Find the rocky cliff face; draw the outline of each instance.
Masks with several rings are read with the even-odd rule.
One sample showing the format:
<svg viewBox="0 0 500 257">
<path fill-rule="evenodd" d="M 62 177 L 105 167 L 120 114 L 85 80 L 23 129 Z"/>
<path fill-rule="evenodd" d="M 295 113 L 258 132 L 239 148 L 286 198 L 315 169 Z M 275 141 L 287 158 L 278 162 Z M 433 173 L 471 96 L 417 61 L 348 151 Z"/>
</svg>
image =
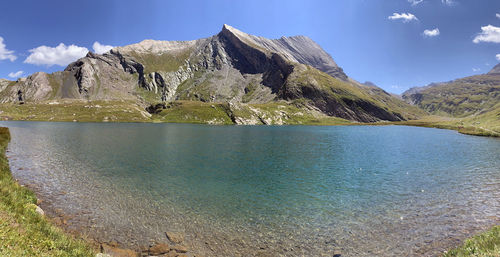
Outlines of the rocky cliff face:
<svg viewBox="0 0 500 257">
<path fill-rule="evenodd" d="M 102 55 L 91 53 L 68 66 L 64 71 L 51 74 L 37 73 L 8 86 L 0 86 L 0 102 L 17 102 L 20 96 L 26 101 L 45 101 L 55 99 L 110 100 L 128 100 L 137 101 L 146 106 L 160 102 L 180 100 L 227 103 L 260 104 L 276 101 L 300 101 L 303 106 L 317 109 L 328 115 L 359 121 L 400 120 L 408 118 L 404 111 L 404 103 L 390 96 L 377 97 L 378 91 L 359 85 L 351 80 L 327 53 L 317 44 L 306 36 L 284 37 L 277 39 L 268 39 L 247 34 L 225 24 L 221 32 L 212 37 L 191 41 L 163 41 L 145 40 L 136 44 L 116 48 Z M 397 104 L 387 104 L 395 100 Z"/>
</svg>

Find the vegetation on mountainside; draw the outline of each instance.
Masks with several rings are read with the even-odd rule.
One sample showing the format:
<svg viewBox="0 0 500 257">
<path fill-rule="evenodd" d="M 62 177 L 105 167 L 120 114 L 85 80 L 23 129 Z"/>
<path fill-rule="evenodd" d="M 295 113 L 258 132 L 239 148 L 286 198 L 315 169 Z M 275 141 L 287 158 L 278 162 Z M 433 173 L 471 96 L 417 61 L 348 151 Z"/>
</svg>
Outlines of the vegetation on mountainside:
<svg viewBox="0 0 500 257">
<path fill-rule="evenodd" d="M 419 89 L 412 89 L 404 93 L 403 97 L 407 102 L 411 102 L 432 114 L 442 116 L 440 117 L 428 117 L 418 120 L 403 122 L 405 124 L 412 125 L 453 129 L 465 134 L 488 136 L 500 136 L 500 76 L 489 74 L 483 74 L 455 80 L 451 82 L 438 84 Z"/>
<path fill-rule="evenodd" d="M 158 122 L 192 123 L 228 125 L 231 124 L 266 124 L 270 125 L 275 124 L 286 124 L 290 125 L 294 124 L 315 125 L 329 125 L 350 124 L 351 122 L 343 119 L 327 116 L 318 112 L 314 114 L 307 111 L 303 105 L 296 103 L 292 104 L 276 102 L 265 104 L 240 104 L 218 103 L 207 103 L 196 101 L 176 101 L 164 104 L 164 107 L 161 103 L 153 112 L 152 120 Z"/>
<path fill-rule="evenodd" d="M 66 234 L 60 229 L 49 223 L 45 217 L 39 214 L 36 210 L 37 199 L 33 192 L 24 187 L 20 186 L 12 177 L 5 153 L 7 145 L 10 139 L 9 129 L 0 127 L 0 256 L 65 256 L 69 257 L 78 256 L 95 256 L 94 250 L 89 245 Z"/>
<path fill-rule="evenodd" d="M 144 109 L 133 102 L 127 101 L 89 101 L 66 100 L 62 101 L 55 101 L 39 103 L 26 103 L 21 105 L 17 104 L 0 104 L 0 119 L 5 120 L 19 120 L 42 121 L 68 121 L 91 122 L 113 121 L 130 122 L 141 122 L 150 121 L 150 115 Z"/>
<path fill-rule="evenodd" d="M 190 48 L 189 49 L 176 52 L 172 51 L 172 52 L 160 54 L 160 55 L 152 53 L 143 53 L 131 52 L 130 55 L 132 57 L 138 62 L 144 65 L 144 74 L 148 74 L 152 72 L 159 72 L 157 71 L 168 72 L 176 71 L 183 65 L 184 65 L 186 60 L 190 55 L 192 51 Z"/>
<path fill-rule="evenodd" d="M 466 240 L 463 245 L 455 249 L 449 251 L 442 256 L 445 257 L 500 257 L 500 226 L 496 226 L 485 232 Z"/>
<path fill-rule="evenodd" d="M 290 76 L 287 91 L 298 91 L 297 87 L 301 87 L 301 93 L 305 94 L 311 92 L 313 98 L 318 96 L 316 92 L 322 92 L 327 97 L 332 98 L 336 102 L 348 108 L 353 108 L 352 103 L 356 103 L 363 106 L 363 110 L 359 105 L 355 110 L 373 115 L 374 112 L 384 116 L 390 115 L 394 117 L 400 117 L 406 119 L 414 119 L 426 115 L 425 111 L 405 103 L 396 98 L 379 88 L 363 86 L 353 82 L 350 83 L 336 79 L 325 73 L 311 67 L 307 66 L 305 70 L 294 76 L 293 74 Z M 384 115 L 380 113 L 385 112 L 389 115 Z"/>
<path fill-rule="evenodd" d="M 233 124 L 232 120 L 227 114 L 225 104 L 215 103 L 207 103 L 191 101 L 177 101 L 165 104 L 165 108 L 159 109 L 157 113 L 153 117 L 153 121 L 161 122 L 184 123 L 213 124 L 226 125 Z"/>
<path fill-rule="evenodd" d="M 397 125 L 403 125 L 427 127 L 455 130 L 463 134 L 482 136 L 500 137 L 500 108 L 495 109 L 497 110 L 487 112 L 482 115 L 464 118 L 454 118 L 438 116 L 428 116 L 417 120 L 413 120 L 397 122 L 392 122 L 378 123 L 384 125 L 390 124 Z"/>
<path fill-rule="evenodd" d="M 496 75 L 490 75 L 484 74 L 456 80 L 448 83 L 444 83 L 431 87 L 426 88 L 416 93 L 403 94 L 403 97 L 408 101 L 414 102 L 416 105 L 432 114 L 444 116 L 463 117 L 477 114 L 482 111 L 491 109 L 500 102 L 500 76 Z"/>
</svg>

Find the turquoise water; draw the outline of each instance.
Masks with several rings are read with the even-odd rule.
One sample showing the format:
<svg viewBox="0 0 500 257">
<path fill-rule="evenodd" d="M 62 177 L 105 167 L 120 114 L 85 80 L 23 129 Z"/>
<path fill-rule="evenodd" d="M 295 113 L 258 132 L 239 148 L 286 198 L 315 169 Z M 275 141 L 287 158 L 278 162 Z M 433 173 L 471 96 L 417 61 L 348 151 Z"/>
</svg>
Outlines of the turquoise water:
<svg viewBox="0 0 500 257">
<path fill-rule="evenodd" d="M 346 126 L 326 127 L 304 126 L 210 126 L 179 124 L 143 124 L 0 122 L 0 126 L 10 126 L 13 137 L 8 154 L 14 175 L 22 183 L 30 186 L 45 200 L 43 206 L 55 217 L 61 212 L 68 216 L 68 227 L 103 241 L 117 241 L 125 246 L 136 247 L 154 240 L 164 240 L 164 231 L 179 231 L 185 233 L 187 245 L 196 252 L 211 256 L 249 256 L 260 254 L 274 256 L 330 256 L 334 249 L 340 249 L 344 256 L 382 256 L 434 255 L 457 243 L 461 239 L 500 221 L 500 140 L 463 135 L 447 130 L 399 126 Z"/>
</svg>

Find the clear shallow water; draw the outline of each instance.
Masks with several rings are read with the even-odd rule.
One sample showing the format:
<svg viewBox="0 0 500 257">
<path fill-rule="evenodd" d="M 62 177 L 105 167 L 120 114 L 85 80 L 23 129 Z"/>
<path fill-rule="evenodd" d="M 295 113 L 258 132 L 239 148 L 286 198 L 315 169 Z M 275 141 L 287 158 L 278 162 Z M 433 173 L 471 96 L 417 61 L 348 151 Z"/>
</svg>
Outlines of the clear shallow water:
<svg viewBox="0 0 500 257">
<path fill-rule="evenodd" d="M 126 246 L 146 245 L 152 240 L 165 240 L 164 231 L 183 231 L 186 235 L 186 242 L 191 250 L 210 256 L 250 256 L 259 254 L 273 256 L 331 256 L 334 249 L 341 249 L 343 256 L 394 256 L 435 255 L 455 244 L 461 239 L 500 221 L 500 140 L 462 135 L 452 131 L 402 126 L 345 126 L 329 127 L 295 126 L 273 127 L 207 126 L 175 124 L 46 123 L 42 122 L 0 122 L 0 126 L 9 126 L 13 137 L 8 154 L 13 173 L 20 183 L 30 185 L 45 200 L 44 205 L 54 216 L 61 212 L 68 215 L 68 227 L 104 241 L 115 240 Z"/>
</svg>

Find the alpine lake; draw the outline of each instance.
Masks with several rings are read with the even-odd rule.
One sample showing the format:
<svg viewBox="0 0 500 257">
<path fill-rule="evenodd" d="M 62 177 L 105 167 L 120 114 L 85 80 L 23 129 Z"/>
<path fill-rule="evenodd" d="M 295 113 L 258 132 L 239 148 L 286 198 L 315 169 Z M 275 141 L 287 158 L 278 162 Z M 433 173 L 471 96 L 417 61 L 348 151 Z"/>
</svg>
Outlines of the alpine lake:
<svg viewBox="0 0 500 257">
<path fill-rule="evenodd" d="M 42 207 L 49 217 L 64 217 L 65 228 L 101 242 L 116 242 L 123 247 L 137 249 L 145 245 L 166 240 L 165 232 L 170 231 L 185 235 L 184 243 L 192 252 L 206 256 L 331 256 L 337 250 L 344 256 L 436 256 L 468 237 L 500 222 L 500 139 L 463 135 L 454 131 L 406 126 L 220 126 L 177 124 L 20 122 L 8 121 L 0 124 L 10 128 L 12 138 L 7 153 L 13 174 L 20 184 L 28 186 L 43 200 Z"/>
</svg>

